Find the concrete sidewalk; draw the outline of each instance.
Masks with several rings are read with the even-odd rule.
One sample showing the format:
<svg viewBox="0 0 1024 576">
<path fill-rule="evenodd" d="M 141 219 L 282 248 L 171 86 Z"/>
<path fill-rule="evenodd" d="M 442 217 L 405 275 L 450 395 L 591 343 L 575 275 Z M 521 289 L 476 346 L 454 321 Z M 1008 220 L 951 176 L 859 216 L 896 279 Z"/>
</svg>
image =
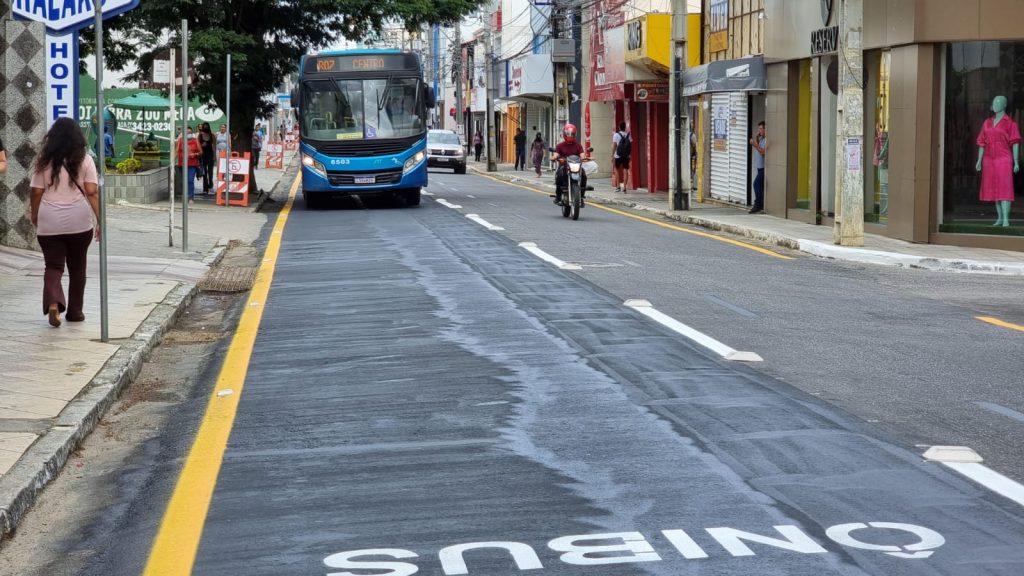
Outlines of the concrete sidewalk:
<svg viewBox="0 0 1024 576">
<path fill-rule="evenodd" d="M 109 342 L 100 342 L 98 242 L 91 245 L 84 321 L 51 328 L 42 312 L 42 255 L 38 252 L 0 247 L 0 363 L 3 377 L 0 381 L 0 538 L 14 529 L 41 489 L 58 474 L 71 452 L 92 430 L 123 389 L 137 376 L 147 355 L 187 307 L 197 290 L 197 282 L 222 256 L 230 239 L 248 243 L 255 241 L 269 218 L 256 210 L 271 195 L 283 201 L 291 183 L 283 180 L 286 170 L 257 170 L 257 183 L 268 194 L 246 208 L 217 206 L 201 200 L 190 206 L 188 252 L 181 251 L 181 202 L 176 202 L 173 232 L 174 247 L 168 246 L 168 204 L 140 206 L 110 204 L 107 209 Z M 294 163 L 294 151 L 285 156 L 286 168 Z"/>
<path fill-rule="evenodd" d="M 917 244 L 873 234 L 865 234 L 865 247 L 852 248 L 835 245 L 832 240 L 832 227 L 817 226 L 764 214 L 750 215 L 746 210 L 717 204 L 692 202 L 690 211 L 675 211 L 670 209 L 668 195 L 637 190 L 624 193 L 613 190 L 610 179 L 594 179 L 589 182 L 594 188 L 587 196 L 590 202 L 634 208 L 682 222 L 774 244 L 821 257 L 871 264 L 956 272 L 966 272 L 1024 276 L 1024 252 L 927 244 Z M 530 167 L 525 171 L 514 171 L 511 164 L 500 164 L 496 173 L 486 173 L 486 164 L 469 161 L 469 167 L 478 173 L 497 177 L 509 181 L 528 184 L 554 191 L 553 174 L 548 170 L 539 179 Z"/>
</svg>

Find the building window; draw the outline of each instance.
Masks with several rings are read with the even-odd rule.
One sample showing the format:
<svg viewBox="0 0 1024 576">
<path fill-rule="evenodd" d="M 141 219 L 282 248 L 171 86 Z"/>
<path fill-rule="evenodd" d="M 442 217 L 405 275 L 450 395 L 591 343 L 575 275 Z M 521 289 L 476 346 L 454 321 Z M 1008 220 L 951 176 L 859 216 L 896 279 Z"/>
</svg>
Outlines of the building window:
<svg viewBox="0 0 1024 576">
<path fill-rule="evenodd" d="M 1024 236 L 1024 206 L 1015 201 L 1024 191 L 1024 170 L 1014 174 L 1014 153 L 1020 154 L 1020 126 L 1024 119 L 1024 68 L 1019 63 L 1024 61 L 1024 42 L 990 42 L 949 43 L 944 50 L 943 144 L 941 178 L 942 198 L 939 231 L 949 233 L 992 234 Z M 1003 115 L 995 112 L 1005 108 Z"/>
<path fill-rule="evenodd" d="M 865 62 L 867 73 L 867 89 L 865 126 L 873 126 L 873 150 L 869 171 L 865 180 L 866 191 L 864 212 L 865 221 L 883 224 L 888 222 L 889 178 L 890 83 L 891 55 L 889 49 L 866 54 Z"/>
</svg>

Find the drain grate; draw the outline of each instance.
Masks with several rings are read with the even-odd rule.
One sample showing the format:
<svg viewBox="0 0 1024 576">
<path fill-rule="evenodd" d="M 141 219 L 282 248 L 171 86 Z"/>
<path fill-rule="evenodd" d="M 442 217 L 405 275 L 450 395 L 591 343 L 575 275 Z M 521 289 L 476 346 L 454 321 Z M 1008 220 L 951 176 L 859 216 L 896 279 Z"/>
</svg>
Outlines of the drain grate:
<svg viewBox="0 0 1024 576">
<path fill-rule="evenodd" d="M 216 342 L 223 338 L 225 333 L 216 331 L 184 330 L 169 330 L 163 337 L 164 343 L 172 344 L 177 343 L 181 344 L 208 343 Z"/>
<path fill-rule="evenodd" d="M 207 273 L 200 281 L 198 285 L 200 290 L 208 292 L 242 292 L 251 289 L 255 281 L 258 267 L 219 267 Z"/>
</svg>

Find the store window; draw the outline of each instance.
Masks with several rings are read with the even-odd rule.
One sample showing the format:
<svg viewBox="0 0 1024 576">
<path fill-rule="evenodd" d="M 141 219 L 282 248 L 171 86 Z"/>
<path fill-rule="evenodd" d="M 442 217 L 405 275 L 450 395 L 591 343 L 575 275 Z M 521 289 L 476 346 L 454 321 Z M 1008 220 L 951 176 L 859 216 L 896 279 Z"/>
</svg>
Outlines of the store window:
<svg viewBox="0 0 1024 576">
<path fill-rule="evenodd" d="M 873 150 L 865 183 L 865 204 L 864 209 L 865 221 L 886 224 L 888 220 L 889 182 L 890 77 L 891 63 L 891 54 L 888 49 L 867 54 L 865 60 L 867 74 L 865 126 L 872 126 Z"/>
<path fill-rule="evenodd" d="M 1024 68 L 1019 63 L 1024 61 L 1024 42 L 993 42 L 948 43 L 944 52 L 943 147 L 941 175 L 942 203 L 939 231 L 949 233 L 992 234 L 1024 236 L 1024 206 L 1015 201 L 1024 193 L 1024 169 L 1014 173 L 1015 153 L 1020 164 L 1020 126 L 1024 121 Z"/>
</svg>

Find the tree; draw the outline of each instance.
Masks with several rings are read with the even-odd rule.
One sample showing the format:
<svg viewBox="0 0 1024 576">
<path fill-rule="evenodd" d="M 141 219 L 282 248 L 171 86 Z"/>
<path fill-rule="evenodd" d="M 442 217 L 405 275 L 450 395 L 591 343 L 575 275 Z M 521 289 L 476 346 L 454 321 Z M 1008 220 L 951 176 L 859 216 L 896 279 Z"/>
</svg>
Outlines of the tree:
<svg viewBox="0 0 1024 576">
<path fill-rule="evenodd" d="M 427 24 L 449 24 L 457 22 L 487 0 L 145 0 L 136 8 L 108 22 L 104 34 L 106 67 L 120 71 L 135 66 L 128 79 L 137 81 L 150 75 L 154 53 L 180 44 L 181 20 L 187 20 L 189 25 L 189 55 L 195 62 L 192 93 L 225 109 L 225 76 L 227 53 L 232 55 L 232 93 L 230 122 L 236 137 L 233 150 L 250 151 L 254 120 L 269 114 L 276 107 L 272 97 L 288 76 L 296 72 L 301 55 L 329 46 L 342 38 L 359 41 L 389 21 L 401 21 L 411 31 Z M 92 28 L 82 35 L 82 55 L 89 55 L 92 49 Z"/>
</svg>

